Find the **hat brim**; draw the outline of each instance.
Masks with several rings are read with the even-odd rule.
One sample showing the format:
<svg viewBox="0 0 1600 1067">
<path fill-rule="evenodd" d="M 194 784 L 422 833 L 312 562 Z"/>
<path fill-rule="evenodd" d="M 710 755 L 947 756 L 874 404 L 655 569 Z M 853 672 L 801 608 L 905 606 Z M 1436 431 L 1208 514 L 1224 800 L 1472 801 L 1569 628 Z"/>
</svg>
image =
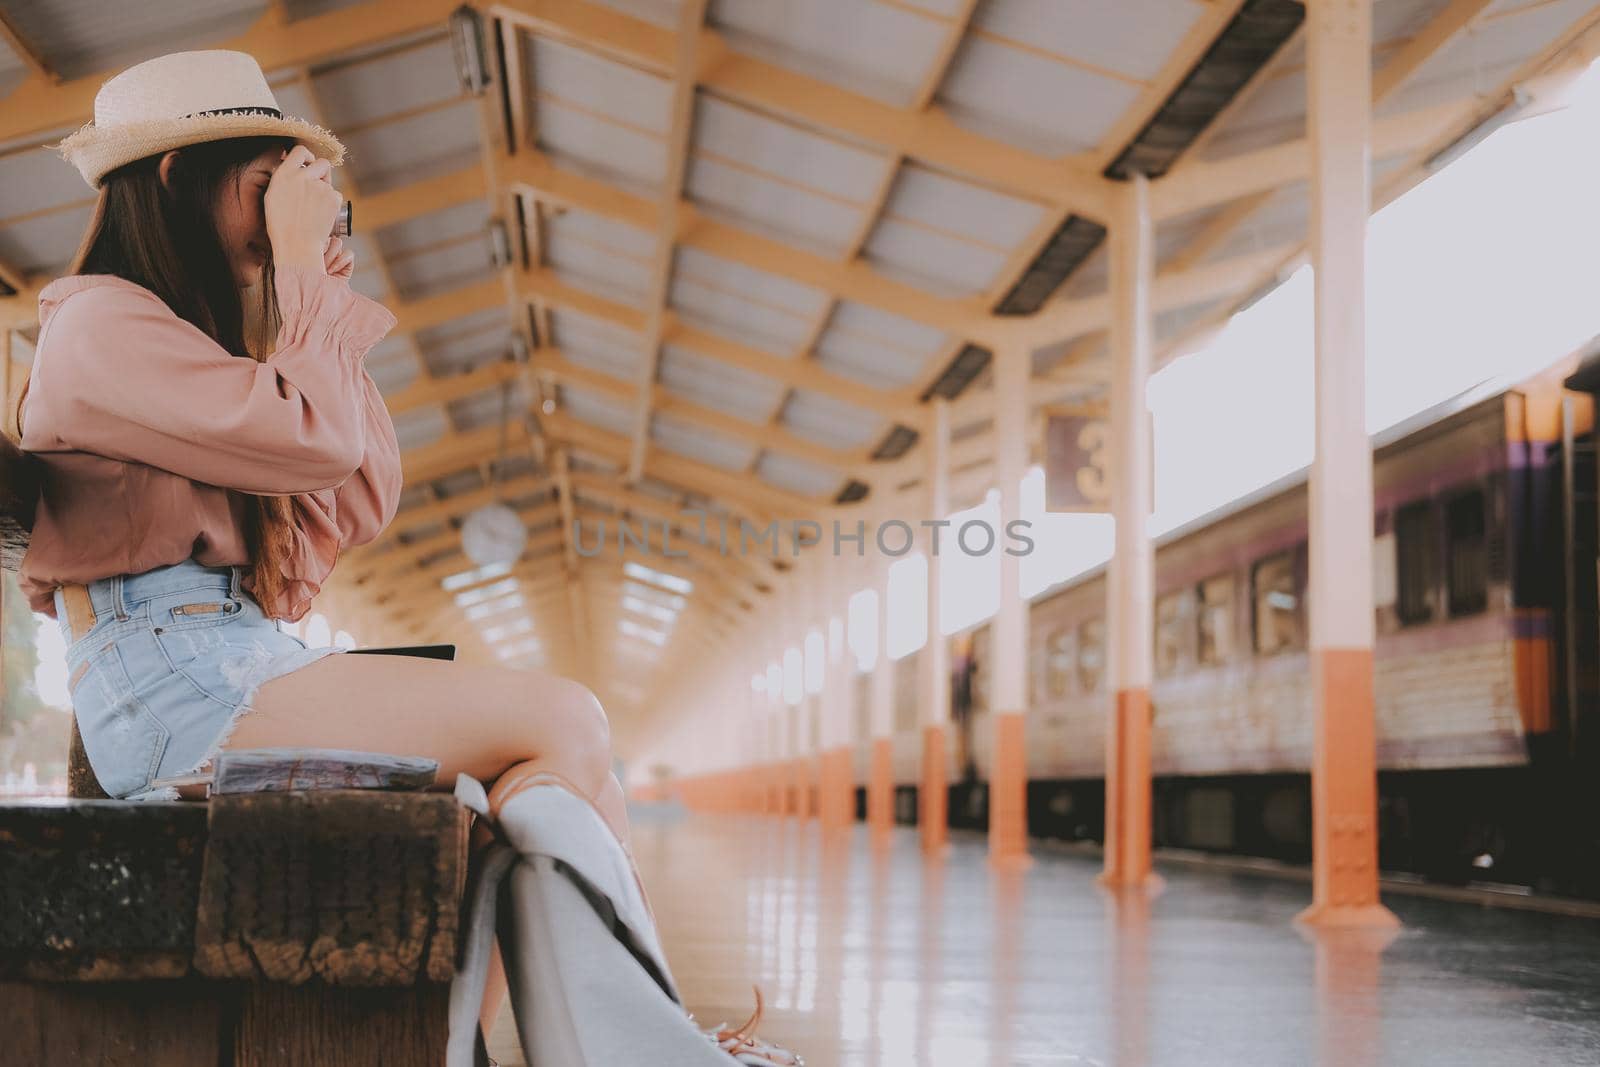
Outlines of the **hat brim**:
<svg viewBox="0 0 1600 1067">
<path fill-rule="evenodd" d="M 148 156 L 199 143 L 239 137 L 270 136 L 291 138 L 337 166 L 344 161 L 345 147 L 330 131 L 298 118 L 245 113 L 237 114 L 201 115 L 129 123 L 103 129 L 87 124 L 55 146 L 66 160 L 75 166 L 91 187 L 98 189 L 104 176 L 117 168 Z"/>
</svg>

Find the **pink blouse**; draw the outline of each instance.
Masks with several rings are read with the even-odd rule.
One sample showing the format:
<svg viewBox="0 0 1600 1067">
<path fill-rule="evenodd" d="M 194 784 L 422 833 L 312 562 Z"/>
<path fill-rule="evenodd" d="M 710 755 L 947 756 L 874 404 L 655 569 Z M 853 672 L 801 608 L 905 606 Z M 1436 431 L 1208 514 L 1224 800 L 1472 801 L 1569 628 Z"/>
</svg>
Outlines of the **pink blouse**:
<svg viewBox="0 0 1600 1067">
<path fill-rule="evenodd" d="M 36 454 L 45 466 L 44 489 L 19 583 L 33 610 L 55 617 L 53 589 L 194 559 L 207 566 L 247 565 L 244 493 L 291 496 L 295 522 L 293 550 L 282 567 L 287 586 L 282 602 L 262 605 L 268 615 L 293 621 L 304 617 L 344 546 L 372 542 L 395 515 L 402 486 L 399 450 L 389 412 L 363 364 L 363 355 L 395 325 L 389 310 L 350 289 L 347 281 L 305 268 L 279 268 L 275 278 L 283 323 L 274 353 L 263 362 L 231 355 L 147 289 L 111 275 L 78 275 L 55 280 L 40 293 L 40 332 L 23 420 L 22 450 Z M 242 586 L 255 595 L 248 571 Z"/>
</svg>

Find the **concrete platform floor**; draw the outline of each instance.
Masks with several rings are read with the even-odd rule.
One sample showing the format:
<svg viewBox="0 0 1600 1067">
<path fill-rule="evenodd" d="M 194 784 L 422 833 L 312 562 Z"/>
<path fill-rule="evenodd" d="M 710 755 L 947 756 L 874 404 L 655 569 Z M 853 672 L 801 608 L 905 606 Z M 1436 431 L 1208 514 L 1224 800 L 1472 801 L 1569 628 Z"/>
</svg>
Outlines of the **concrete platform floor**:
<svg viewBox="0 0 1600 1067">
<path fill-rule="evenodd" d="M 1033 866 L 1020 874 L 990 871 L 981 836 L 957 834 L 943 862 L 925 862 L 911 829 L 896 829 L 886 851 L 872 849 L 864 826 L 825 841 L 815 821 L 691 815 L 659 806 L 634 811 L 636 851 L 679 985 L 702 1024 L 743 1021 L 751 1006 L 750 983 L 760 984 L 768 1005 L 761 1033 L 802 1051 L 810 1067 L 996 1067 L 1057 1064 L 1145 1067 L 1224 1065 L 1497 1065 L 1567 1067 L 1600 1063 L 1600 921 L 1397 896 L 1385 901 L 1405 924 L 1390 937 L 1311 935 L 1290 922 L 1310 898 L 1307 883 L 1167 864 L 1159 894 L 1118 898 L 1097 887 L 1095 859 L 1040 847 Z M 522 1063 L 507 1011 L 489 1044 L 503 1065 Z"/>
</svg>

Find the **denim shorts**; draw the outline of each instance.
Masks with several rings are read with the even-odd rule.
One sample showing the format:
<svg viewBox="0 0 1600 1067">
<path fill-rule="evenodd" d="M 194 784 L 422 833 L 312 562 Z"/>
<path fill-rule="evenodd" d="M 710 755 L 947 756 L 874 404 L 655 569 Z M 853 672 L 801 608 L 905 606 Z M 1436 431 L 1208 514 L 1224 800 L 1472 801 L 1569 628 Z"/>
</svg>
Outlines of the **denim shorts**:
<svg viewBox="0 0 1600 1067">
<path fill-rule="evenodd" d="M 68 646 L 66 656 L 72 705 L 89 761 L 103 789 L 114 798 L 169 799 L 177 792 L 160 780 L 197 772 L 224 744 L 261 684 L 344 650 L 330 647 L 313 648 L 280 628 L 241 587 L 243 567 L 207 567 L 192 559 L 135 575 L 117 575 L 86 585 L 97 619 L 88 632 L 73 640 L 62 590 L 54 593 L 58 620 Z"/>
</svg>

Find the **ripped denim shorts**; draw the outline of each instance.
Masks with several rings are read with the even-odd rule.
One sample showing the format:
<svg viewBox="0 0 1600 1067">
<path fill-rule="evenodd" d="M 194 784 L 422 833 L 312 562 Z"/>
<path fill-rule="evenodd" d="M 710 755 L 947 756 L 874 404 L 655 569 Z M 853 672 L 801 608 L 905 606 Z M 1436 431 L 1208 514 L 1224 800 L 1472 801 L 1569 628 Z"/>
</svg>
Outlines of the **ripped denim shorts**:
<svg viewBox="0 0 1600 1067">
<path fill-rule="evenodd" d="M 136 575 L 117 575 L 86 585 L 96 618 L 93 627 L 73 641 L 63 592 L 54 592 L 58 621 L 68 645 L 66 656 L 71 700 L 88 759 L 103 789 L 114 798 L 171 799 L 177 792 L 161 780 L 198 771 L 224 744 L 261 684 L 344 650 L 330 647 L 313 648 L 280 628 L 241 587 L 243 567 L 207 567 L 192 559 Z"/>
</svg>

